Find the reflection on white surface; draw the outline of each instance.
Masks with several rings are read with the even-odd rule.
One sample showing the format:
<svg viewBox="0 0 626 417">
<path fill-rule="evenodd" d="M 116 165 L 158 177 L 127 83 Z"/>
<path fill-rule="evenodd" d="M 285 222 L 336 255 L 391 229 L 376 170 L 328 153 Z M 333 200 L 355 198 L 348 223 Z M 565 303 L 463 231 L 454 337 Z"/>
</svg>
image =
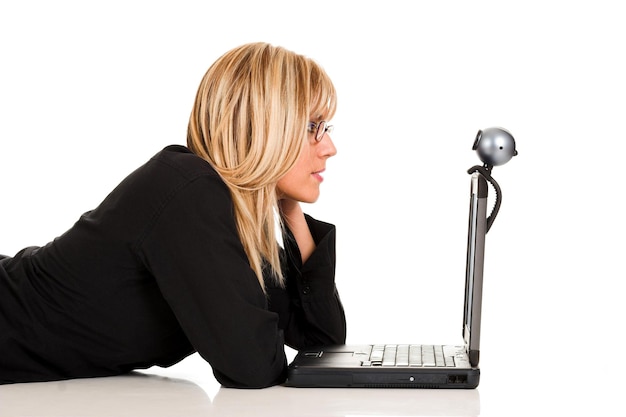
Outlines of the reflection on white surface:
<svg viewBox="0 0 626 417">
<path fill-rule="evenodd" d="M 219 415 L 263 416 L 384 416 L 477 416 L 480 412 L 479 390 L 436 390 L 402 389 L 306 389 L 275 387 L 266 390 L 242 391 L 224 388 L 220 389 L 215 397 L 213 406 Z"/>
<path fill-rule="evenodd" d="M 151 416 L 155 417 L 168 416 L 200 416 L 211 415 L 211 402 L 206 393 L 197 385 L 188 381 L 137 373 L 117 377 L 82 379 L 54 382 L 18 384 L 0 386 L 0 417 L 38 416 L 42 417 L 97 416 Z"/>
<path fill-rule="evenodd" d="M 411 390 L 389 389 L 299 389 L 280 386 L 261 390 L 243 390 L 220 388 L 213 399 L 198 385 L 190 381 L 155 375 L 135 373 L 124 376 L 41 383 L 17 384 L 0 386 L 0 417 L 36 416 L 40 417 L 69 416 L 95 417 L 100 416 L 149 416 L 153 417 L 166 416 L 355 416 L 363 415 L 374 416 L 476 416 L 480 414 L 480 403 L 478 390 Z"/>
</svg>

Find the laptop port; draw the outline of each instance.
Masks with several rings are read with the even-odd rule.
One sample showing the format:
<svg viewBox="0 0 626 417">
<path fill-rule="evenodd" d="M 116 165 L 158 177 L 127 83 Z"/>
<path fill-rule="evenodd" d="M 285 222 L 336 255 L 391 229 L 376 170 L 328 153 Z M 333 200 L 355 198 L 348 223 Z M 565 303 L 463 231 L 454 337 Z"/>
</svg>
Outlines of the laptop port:
<svg viewBox="0 0 626 417">
<path fill-rule="evenodd" d="M 463 384 L 467 383 L 467 375 L 449 375 L 448 378 L 448 383 L 451 384 Z"/>
</svg>

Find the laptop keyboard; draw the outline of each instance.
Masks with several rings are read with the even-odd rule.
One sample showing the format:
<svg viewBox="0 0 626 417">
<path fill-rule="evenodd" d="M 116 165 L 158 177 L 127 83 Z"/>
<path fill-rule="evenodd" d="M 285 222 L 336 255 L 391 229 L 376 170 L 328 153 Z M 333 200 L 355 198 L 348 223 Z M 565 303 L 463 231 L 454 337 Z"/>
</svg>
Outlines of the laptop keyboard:
<svg viewBox="0 0 626 417">
<path fill-rule="evenodd" d="M 457 347 L 444 345 L 416 345 L 402 344 L 394 345 L 389 344 L 385 345 L 374 345 L 370 354 L 368 360 L 362 361 L 362 366 L 403 367 L 456 367 L 455 360 L 460 363 L 457 365 L 465 365 L 467 361 L 464 357 L 459 357 Z"/>
</svg>

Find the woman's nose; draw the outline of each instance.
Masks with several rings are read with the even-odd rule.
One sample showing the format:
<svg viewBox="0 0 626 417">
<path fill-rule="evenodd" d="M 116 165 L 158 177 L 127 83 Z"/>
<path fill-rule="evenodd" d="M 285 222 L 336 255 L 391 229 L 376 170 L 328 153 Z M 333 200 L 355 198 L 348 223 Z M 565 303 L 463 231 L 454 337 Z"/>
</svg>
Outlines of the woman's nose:
<svg viewBox="0 0 626 417">
<path fill-rule="evenodd" d="M 321 156 L 326 157 L 331 157 L 335 155 L 336 155 L 337 151 L 333 141 L 328 133 L 325 133 L 319 143 L 320 146 Z"/>
</svg>

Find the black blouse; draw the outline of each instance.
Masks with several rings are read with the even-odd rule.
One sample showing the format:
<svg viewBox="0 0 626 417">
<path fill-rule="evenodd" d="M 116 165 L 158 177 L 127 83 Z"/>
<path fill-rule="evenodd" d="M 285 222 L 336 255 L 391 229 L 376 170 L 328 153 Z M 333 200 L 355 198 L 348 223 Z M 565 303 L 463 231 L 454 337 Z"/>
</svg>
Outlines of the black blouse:
<svg viewBox="0 0 626 417">
<path fill-rule="evenodd" d="M 296 349 L 311 345 L 345 343 L 345 314 L 335 286 L 335 226 L 305 217 L 318 247 L 304 265 L 293 237 L 284 242 L 286 289 L 278 288 L 267 281 L 267 295 L 263 292 L 249 264 L 236 230 L 231 197 L 226 186 L 209 164 L 182 146 L 173 145 L 166 148 L 126 178 L 95 210 L 85 213 L 70 230 L 44 247 L 26 248 L 14 256 L 0 260 L 0 383 L 24 382 L 113 375 L 154 366 L 170 366 L 196 351 L 210 364 L 219 383 L 231 387 L 263 387 L 284 382 L 286 366 L 284 343 Z"/>
</svg>

